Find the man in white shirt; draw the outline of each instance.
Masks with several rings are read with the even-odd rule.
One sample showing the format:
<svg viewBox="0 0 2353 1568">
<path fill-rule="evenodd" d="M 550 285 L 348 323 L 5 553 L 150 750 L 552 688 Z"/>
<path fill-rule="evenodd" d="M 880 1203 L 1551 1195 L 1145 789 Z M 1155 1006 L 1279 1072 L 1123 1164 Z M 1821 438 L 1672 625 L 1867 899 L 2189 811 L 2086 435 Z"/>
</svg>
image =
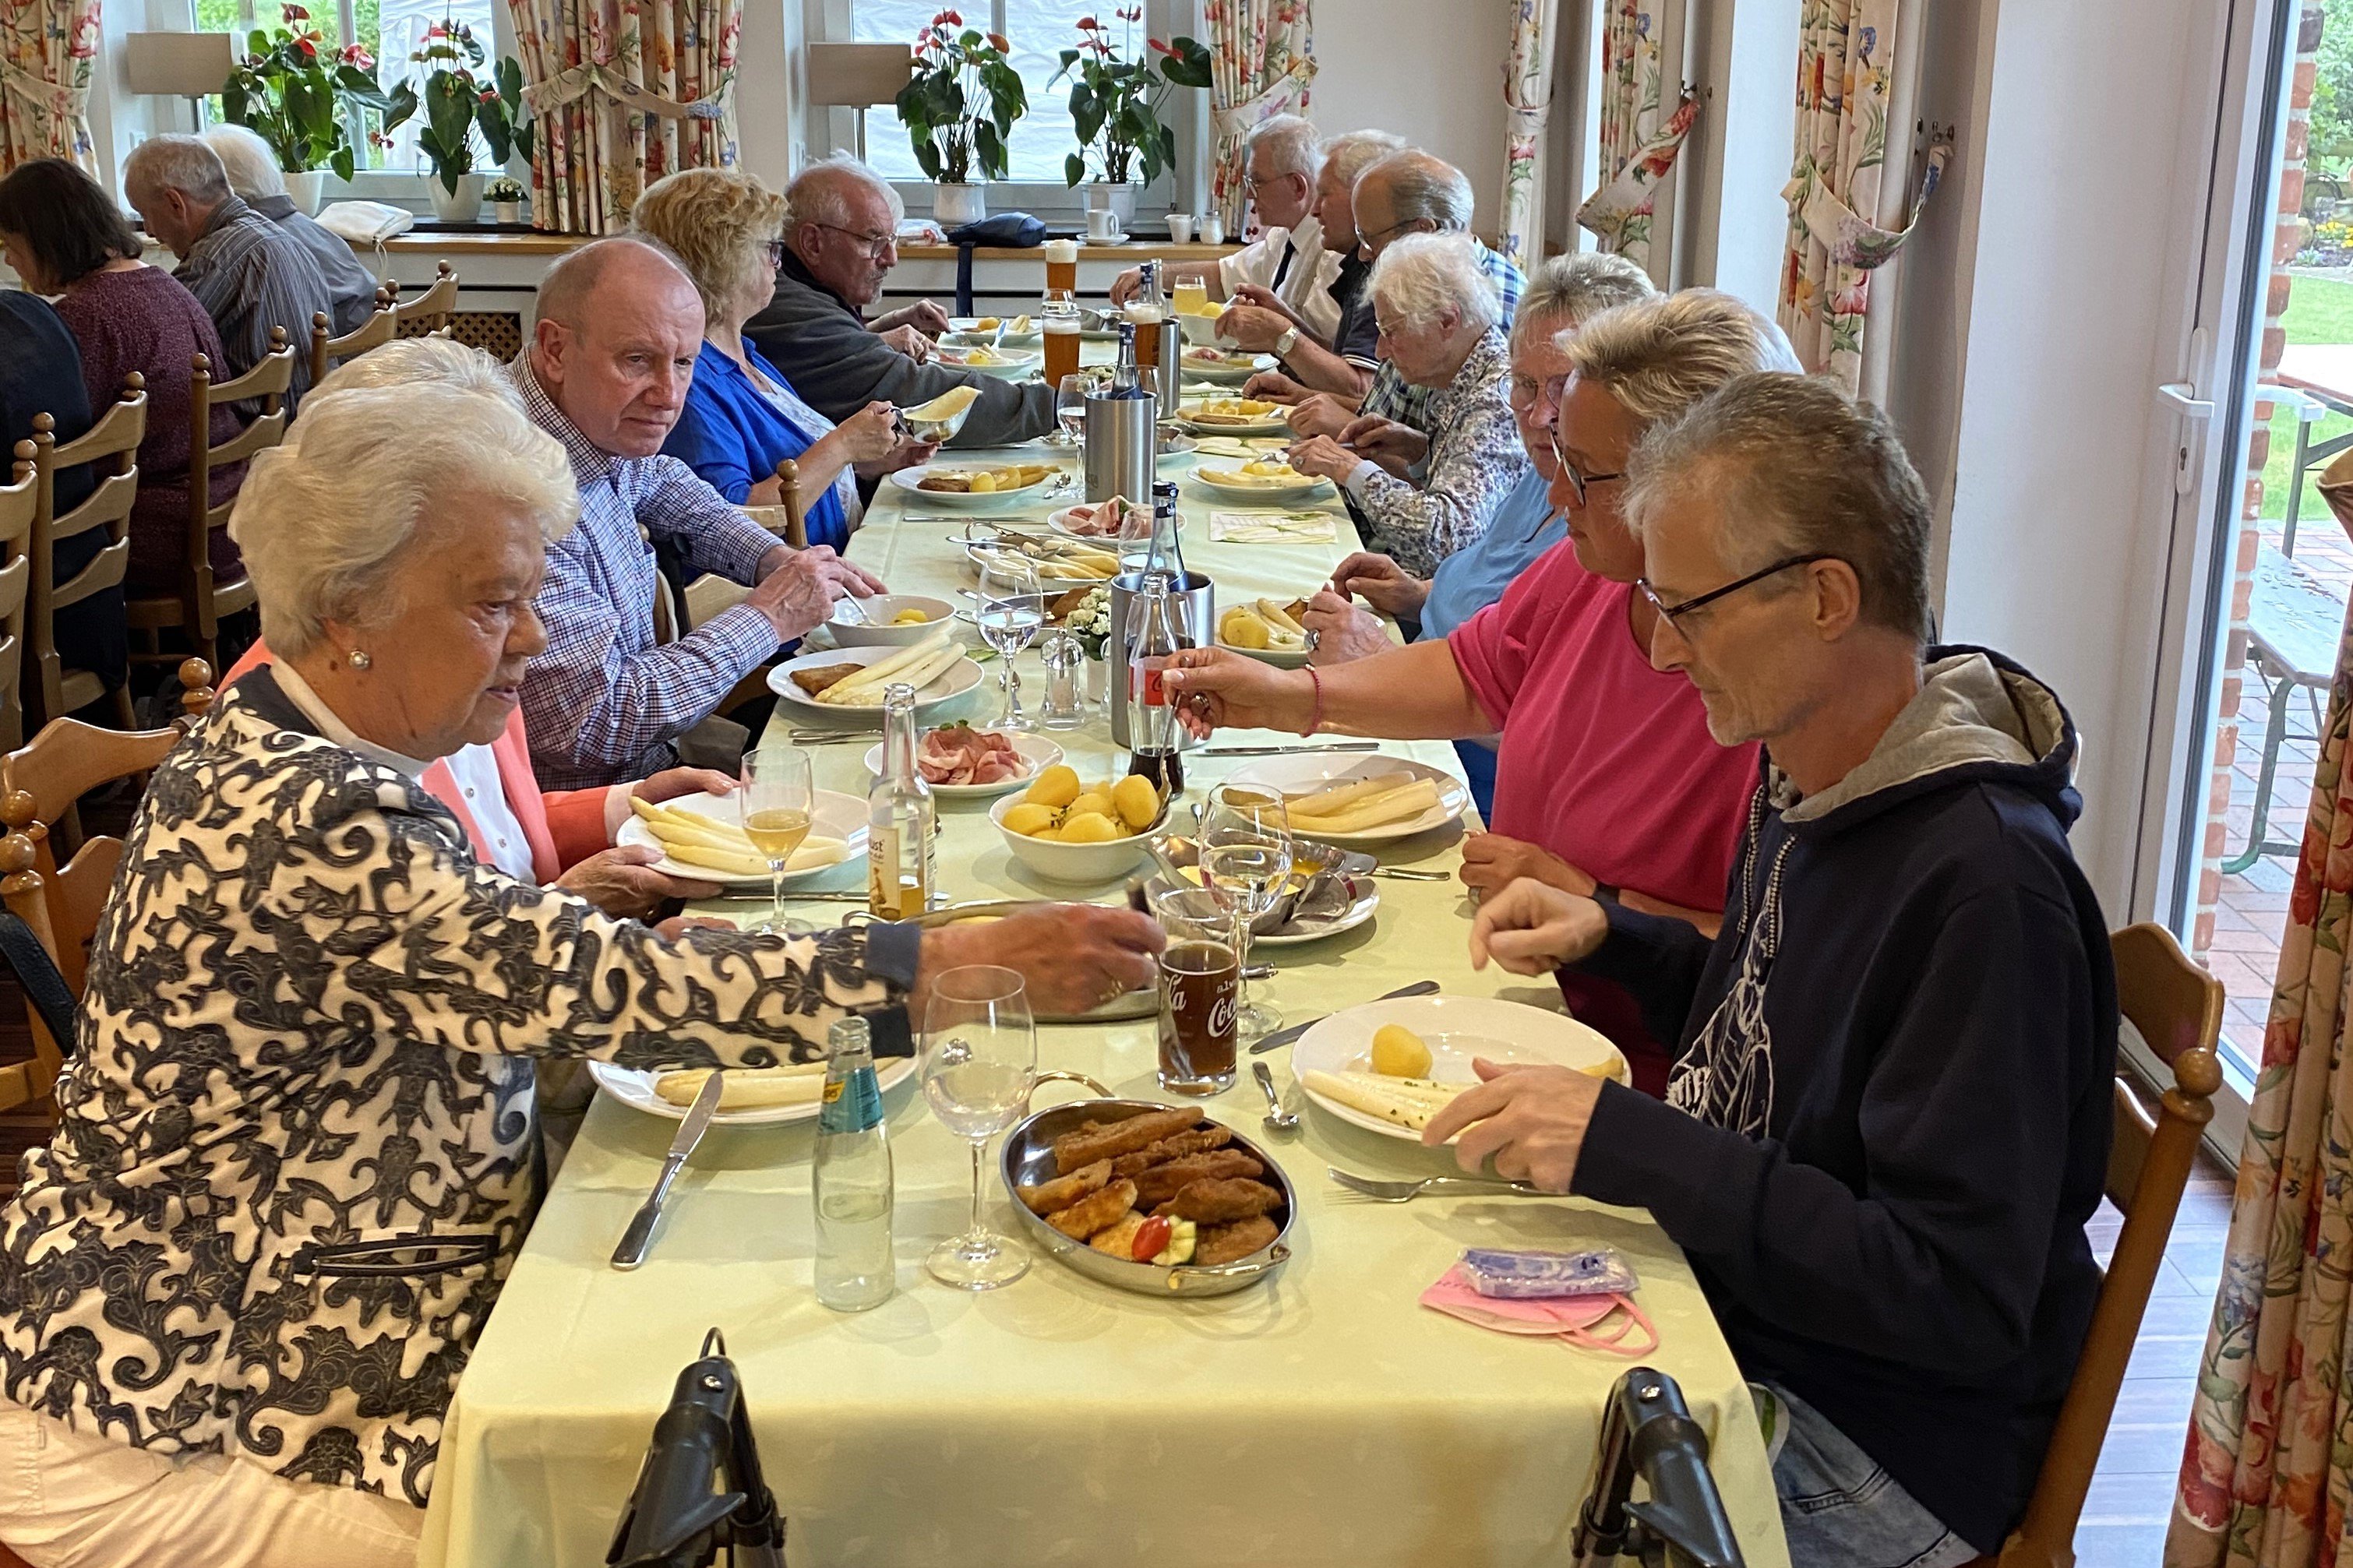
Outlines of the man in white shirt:
<svg viewBox="0 0 2353 1568">
<path fill-rule="evenodd" d="M 1184 279 L 1200 279 L 1213 301 L 1232 299 L 1246 286 L 1263 288 L 1278 297 L 1318 336 L 1327 340 L 1339 323 L 1340 307 L 1328 291 L 1343 257 L 1324 247 L 1321 226 L 1314 213 L 1323 152 L 1313 124 L 1300 116 L 1278 113 L 1257 124 L 1249 136 L 1247 188 L 1262 228 L 1259 239 L 1215 262 L 1178 263 L 1164 269 L 1164 284 Z M 1113 282 L 1111 299 L 1122 305 L 1140 288 L 1140 271 L 1130 268 Z"/>
</svg>

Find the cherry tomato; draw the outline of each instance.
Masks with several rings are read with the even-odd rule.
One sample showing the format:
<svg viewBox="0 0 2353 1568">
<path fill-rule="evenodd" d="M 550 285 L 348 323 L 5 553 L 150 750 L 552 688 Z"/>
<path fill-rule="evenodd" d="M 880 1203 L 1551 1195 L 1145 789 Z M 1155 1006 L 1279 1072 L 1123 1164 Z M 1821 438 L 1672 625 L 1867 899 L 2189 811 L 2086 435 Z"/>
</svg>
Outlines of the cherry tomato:
<svg viewBox="0 0 2353 1568">
<path fill-rule="evenodd" d="M 1165 1216 L 1155 1216 L 1145 1220 L 1136 1232 L 1131 1248 L 1132 1259 L 1138 1262 L 1150 1262 L 1167 1247 L 1172 1233 L 1172 1222 Z"/>
</svg>

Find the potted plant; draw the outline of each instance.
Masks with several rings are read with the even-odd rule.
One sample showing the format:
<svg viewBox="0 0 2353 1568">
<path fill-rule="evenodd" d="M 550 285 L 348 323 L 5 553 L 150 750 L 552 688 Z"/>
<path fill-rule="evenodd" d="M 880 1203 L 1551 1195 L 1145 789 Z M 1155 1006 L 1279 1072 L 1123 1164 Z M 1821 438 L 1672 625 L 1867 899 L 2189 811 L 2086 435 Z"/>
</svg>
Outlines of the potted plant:
<svg viewBox="0 0 2353 1568">
<path fill-rule="evenodd" d="M 489 183 L 485 189 L 485 197 L 492 205 L 495 220 L 501 224 L 520 224 L 522 220 L 522 209 L 526 193 L 522 184 L 510 176 L 501 175 Z"/>
<path fill-rule="evenodd" d="M 478 218 L 486 176 L 477 169 L 478 136 L 491 168 L 502 169 L 511 156 L 530 157 L 534 132 L 522 102 L 521 68 L 512 58 L 501 58 L 489 73 L 479 76 L 488 55 L 469 26 L 447 17 L 430 26 L 410 60 L 426 68 L 422 92 L 406 80 L 391 93 L 385 123 L 387 132 L 423 110 L 417 142 L 436 175 L 428 186 L 437 217 L 444 222 L 469 223 Z"/>
<path fill-rule="evenodd" d="M 271 30 L 256 29 L 248 37 L 247 50 L 221 90 L 225 117 L 253 131 L 269 143 L 286 178 L 288 194 L 307 216 L 317 212 L 327 171 L 348 180 L 356 164 L 345 126 L 345 111 L 353 105 L 377 111 L 388 111 L 391 103 L 376 83 L 372 58 L 357 44 L 332 51 L 303 6 L 290 3 L 282 6 L 280 26 Z"/>
<path fill-rule="evenodd" d="M 920 165 L 934 184 L 934 218 L 944 227 L 976 221 L 987 213 L 980 179 L 1002 179 L 1008 172 L 1008 145 L 1012 123 L 1027 113 L 1026 89 L 1008 57 L 1009 43 L 1003 36 L 965 27 L 957 11 L 943 10 L 918 34 L 913 55 L 913 73 L 894 101 Z"/>
<path fill-rule="evenodd" d="M 1114 12 L 1123 27 L 1116 45 L 1110 29 L 1090 15 L 1078 20 L 1079 45 L 1060 51 L 1060 67 L 1053 79 L 1074 76 L 1069 106 L 1082 152 L 1066 157 L 1066 182 L 1074 188 L 1095 171 L 1087 205 L 1110 207 L 1124 228 L 1133 219 L 1135 185 L 1148 183 L 1176 159 L 1174 131 L 1160 120 L 1159 108 L 1172 87 L 1206 89 L 1210 83 L 1209 56 L 1206 47 L 1190 38 L 1145 39 L 1154 60 L 1134 49 L 1135 30 L 1144 12 L 1139 3 Z"/>
</svg>

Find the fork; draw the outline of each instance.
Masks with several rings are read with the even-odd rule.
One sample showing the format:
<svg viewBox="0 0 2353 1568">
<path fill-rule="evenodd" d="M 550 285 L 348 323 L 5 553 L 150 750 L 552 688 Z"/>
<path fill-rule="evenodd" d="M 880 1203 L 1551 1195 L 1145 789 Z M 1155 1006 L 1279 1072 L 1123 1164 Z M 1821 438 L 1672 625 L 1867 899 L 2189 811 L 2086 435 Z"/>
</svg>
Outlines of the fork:
<svg viewBox="0 0 2353 1568">
<path fill-rule="evenodd" d="M 1329 1174 L 1339 1184 L 1375 1201 L 1396 1204 L 1408 1202 L 1431 1189 L 1490 1196 L 1556 1196 L 1526 1183 L 1511 1183 L 1453 1175 L 1438 1175 L 1412 1181 L 1389 1181 L 1363 1176 L 1330 1166 Z"/>
</svg>

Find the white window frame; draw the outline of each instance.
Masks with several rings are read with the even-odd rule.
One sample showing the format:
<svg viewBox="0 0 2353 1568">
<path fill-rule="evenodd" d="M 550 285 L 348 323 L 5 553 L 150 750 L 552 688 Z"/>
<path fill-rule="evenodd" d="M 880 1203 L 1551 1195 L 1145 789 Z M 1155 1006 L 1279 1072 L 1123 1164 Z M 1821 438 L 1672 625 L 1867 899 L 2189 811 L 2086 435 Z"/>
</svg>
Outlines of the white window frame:
<svg viewBox="0 0 2353 1568">
<path fill-rule="evenodd" d="M 1141 225 L 1156 225 L 1170 213 L 1199 210 L 1205 204 L 1208 116 L 1207 89 L 1178 89 L 1166 100 L 1166 121 L 1175 132 L 1178 153 L 1176 165 L 1136 192 L 1135 220 Z M 987 197 L 990 212 L 1024 211 L 1056 227 L 1080 227 L 1084 224 L 1085 185 L 1071 187 L 1059 182 L 990 182 Z M 812 155 L 858 147 L 859 110 L 851 107 L 809 104 L 804 132 Z M 855 0 L 804 0 L 806 37 L 811 42 L 853 42 Z M 1199 36 L 1198 0 L 1145 0 L 1144 27 L 1149 37 Z M 930 181 L 893 180 L 910 217 L 929 217 L 934 205 Z M 1067 100 L 1060 88 L 1053 96 L 1030 100 L 1029 117 L 1067 115 Z M 1005 0 L 974 0 L 989 7 L 991 29 L 1002 31 Z M 869 137 L 886 127 L 878 120 L 869 126 Z"/>
</svg>

